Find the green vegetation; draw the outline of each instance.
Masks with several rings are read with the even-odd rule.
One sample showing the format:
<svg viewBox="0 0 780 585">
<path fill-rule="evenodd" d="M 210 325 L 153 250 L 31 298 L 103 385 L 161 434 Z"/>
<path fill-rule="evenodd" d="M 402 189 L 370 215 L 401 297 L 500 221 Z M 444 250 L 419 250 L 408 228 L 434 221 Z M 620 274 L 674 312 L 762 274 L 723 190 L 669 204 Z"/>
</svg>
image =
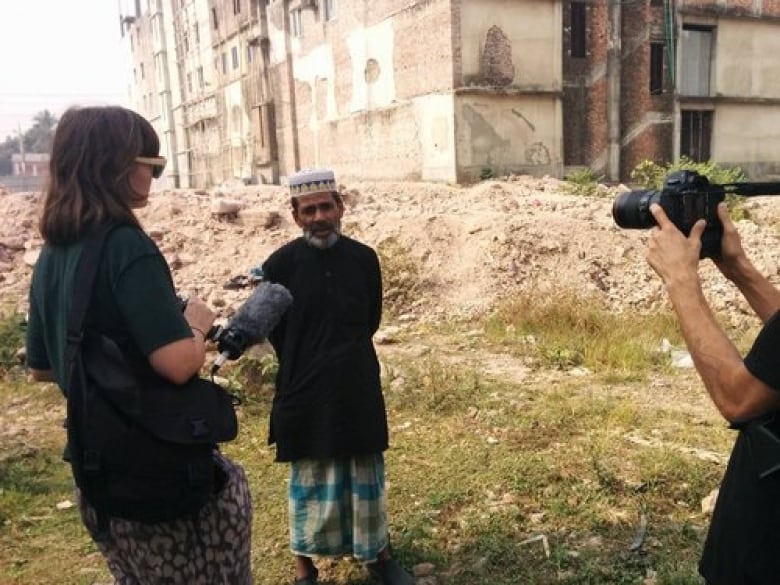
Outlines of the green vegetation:
<svg viewBox="0 0 780 585">
<path fill-rule="evenodd" d="M 582 366 L 592 371 L 616 376 L 633 378 L 667 365 L 668 356 L 658 350 L 663 338 L 678 346 L 683 341 L 675 319 L 671 313 L 646 315 L 631 313 L 616 313 L 595 298 L 583 298 L 572 291 L 560 290 L 547 295 L 525 293 L 504 302 L 486 321 L 484 326 L 487 338 L 517 355 L 529 357 L 538 367 L 560 369 Z"/>
<path fill-rule="evenodd" d="M 21 137 L 25 152 L 32 153 L 49 153 L 51 148 L 57 120 L 48 110 L 43 110 L 33 117 L 33 126 L 21 135 Z M 12 168 L 12 154 L 20 154 L 20 136 L 7 136 L 0 144 L 0 175 L 10 175 Z"/>
<path fill-rule="evenodd" d="M 586 167 L 571 173 L 565 177 L 565 182 L 562 187 L 563 191 L 569 194 L 590 197 L 606 197 L 610 195 L 609 190 L 604 187 L 601 183 L 603 178 L 598 175 L 591 169 Z"/>
<path fill-rule="evenodd" d="M 7 375 L 13 368 L 19 364 L 19 360 L 16 355 L 17 351 L 24 345 L 25 330 L 24 325 L 24 317 L 19 314 L 12 314 L 7 316 L 0 313 L 0 377 Z"/>
<path fill-rule="evenodd" d="M 709 404 L 694 372 L 673 370 L 655 349 L 663 337 L 678 345 L 679 332 L 668 314 L 630 315 L 614 314 L 593 299 L 564 292 L 554 295 L 531 294 L 505 303 L 480 324 L 450 322 L 435 331 L 408 332 L 432 342 L 429 351 L 411 360 L 400 346 L 380 346 L 392 446 L 386 455 L 392 542 L 396 556 L 407 566 L 431 562 L 441 585 L 596 584 L 638 584 L 653 576 L 655 585 L 700 585 L 695 569 L 709 518 L 700 512 L 700 502 L 719 482 L 733 436 Z M 103 561 L 80 525 L 67 465 L 61 462 L 63 401 L 56 387 L 25 383 L 20 376 L 8 376 L 0 385 L 0 562 L 4 583 L 87 584 L 110 580 Z M 245 466 L 252 488 L 254 505 L 253 566 L 258 585 L 278 585 L 292 580 L 286 530 L 286 466 L 273 463 L 274 453 L 266 444 L 275 360 L 271 356 L 244 357 L 225 372 L 243 396 L 240 437 L 223 450 Z M 351 561 L 320 562 L 323 582 L 329 585 L 367 585 L 366 571 Z M 403 250 L 387 242 L 385 261 L 395 282 L 417 282 L 414 276 L 400 278 L 406 267 Z M 573 376 L 573 366 L 587 367 L 596 375 Z M 521 376 L 501 360 L 520 365 Z"/>
<path fill-rule="evenodd" d="M 712 183 L 732 183 L 746 180 L 744 173 L 739 167 L 728 168 L 711 161 L 700 163 L 695 162 L 686 157 L 682 157 L 679 161 L 662 165 L 646 160 L 637 165 L 631 172 L 631 179 L 636 183 L 644 188 L 658 190 L 662 189 L 664 180 L 669 173 L 680 170 L 693 170 L 706 177 Z"/>
<path fill-rule="evenodd" d="M 495 169 L 491 166 L 486 166 L 481 168 L 479 176 L 480 181 L 483 181 L 493 179 L 497 176 Z"/>
</svg>

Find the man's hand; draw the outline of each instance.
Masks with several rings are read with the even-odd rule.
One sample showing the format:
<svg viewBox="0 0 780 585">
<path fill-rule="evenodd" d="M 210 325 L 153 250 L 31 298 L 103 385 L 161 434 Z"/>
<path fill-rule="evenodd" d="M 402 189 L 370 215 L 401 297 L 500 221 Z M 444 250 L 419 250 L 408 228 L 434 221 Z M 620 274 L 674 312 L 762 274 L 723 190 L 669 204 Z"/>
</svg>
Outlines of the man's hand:
<svg viewBox="0 0 780 585">
<path fill-rule="evenodd" d="M 703 219 L 696 222 L 692 228 L 689 237 L 685 237 L 667 216 L 659 204 L 654 204 L 649 208 L 658 226 L 652 230 L 646 254 L 647 261 L 663 281 L 667 288 L 671 285 L 692 278 L 697 279 L 697 271 L 701 246 L 701 236 L 705 228 L 706 223 Z"/>
<path fill-rule="evenodd" d="M 722 201 L 718 206 L 717 212 L 723 227 L 723 233 L 721 245 L 721 257 L 714 262 L 724 276 L 730 280 L 734 281 L 747 259 L 745 252 L 742 246 L 740 237 L 736 228 L 730 217 L 726 204 Z"/>
</svg>

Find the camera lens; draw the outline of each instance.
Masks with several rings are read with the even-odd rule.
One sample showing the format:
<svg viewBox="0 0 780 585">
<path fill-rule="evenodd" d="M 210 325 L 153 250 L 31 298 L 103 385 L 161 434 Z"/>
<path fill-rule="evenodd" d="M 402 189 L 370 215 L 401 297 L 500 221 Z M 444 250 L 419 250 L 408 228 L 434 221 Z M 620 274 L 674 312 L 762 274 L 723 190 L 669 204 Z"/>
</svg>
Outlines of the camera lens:
<svg viewBox="0 0 780 585">
<path fill-rule="evenodd" d="M 613 201 L 612 214 L 615 222 L 619 227 L 629 229 L 646 229 L 655 226 L 655 220 L 649 210 L 650 205 L 654 202 L 658 202 L 660 198 L 660 194 L 654 191 L 646 190 L 640 190 L 622 193 Z"/>
</svg>

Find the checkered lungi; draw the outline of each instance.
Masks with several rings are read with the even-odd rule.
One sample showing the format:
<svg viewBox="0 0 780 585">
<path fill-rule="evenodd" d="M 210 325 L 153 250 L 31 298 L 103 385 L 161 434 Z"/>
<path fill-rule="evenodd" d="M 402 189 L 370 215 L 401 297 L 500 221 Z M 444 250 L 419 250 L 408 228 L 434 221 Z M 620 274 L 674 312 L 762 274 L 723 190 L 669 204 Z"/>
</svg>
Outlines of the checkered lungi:
<svg viewBox="0 0 780 585">
<path fill-rule="evenodd" d="M 289 492 L 289 521 L 291 548 L 294 554 L 302 556 L 332 556 L 351 555 L 360 562 L 373 562 L 388 543 L 384 462 L 383 455 L 379 454 L 342 459 L 304 460 L 292 462 Z"/>
</svg>

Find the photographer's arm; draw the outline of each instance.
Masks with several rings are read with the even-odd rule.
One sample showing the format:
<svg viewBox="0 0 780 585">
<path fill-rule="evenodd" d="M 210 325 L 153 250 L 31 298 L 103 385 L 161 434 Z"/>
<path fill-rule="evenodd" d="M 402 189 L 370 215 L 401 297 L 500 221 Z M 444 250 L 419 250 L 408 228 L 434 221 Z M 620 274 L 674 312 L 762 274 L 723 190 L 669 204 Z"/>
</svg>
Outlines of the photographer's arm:
<svg viewBox="0 0 780 585">
<path fill-rule="evenodd" d="M 747 370 L 740 354 L 718 324 L 704 296 L 697 271 L 704 221 L 697 222 L 687 239 L 668 218 L 659 206 L 653 205 L 651 210 L 659 227 L 654 230 L 647 252 L 647 260 L 664 282 L 673 307 L 679 319 L 686 344 L 696 367 L 712 400 L 724 418 L 731 422 L 752 418 L 780 407 L 780 394 L 759 380 Z"/>
<path fill-rule="evenodd" d="M 730 217 L 725 203 L 719 203 L 718 214 L 723 226 L 723 234 L 721 248 L 721 259 L 714 262 L 724 276 L 735 284 L 756 313 L 764 323 L 780 309 L 780 291 L 772 285 L 766 277 L 760 273 L 750 261 L 745 253 L 737 230 Z"/>
</svg>

